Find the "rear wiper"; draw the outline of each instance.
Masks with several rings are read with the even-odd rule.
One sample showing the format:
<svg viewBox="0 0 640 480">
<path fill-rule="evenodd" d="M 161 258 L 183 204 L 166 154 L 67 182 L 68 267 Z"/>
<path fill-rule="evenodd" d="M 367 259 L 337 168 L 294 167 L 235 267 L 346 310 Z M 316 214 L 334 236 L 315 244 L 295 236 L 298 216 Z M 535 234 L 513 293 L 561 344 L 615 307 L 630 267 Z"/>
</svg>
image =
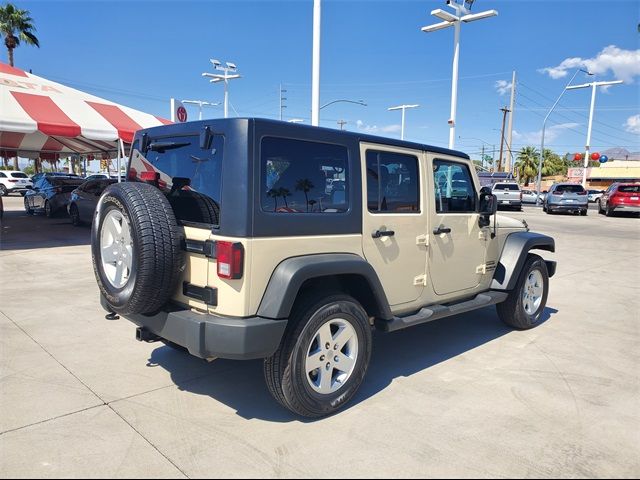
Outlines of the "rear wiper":
<svg viewBox="0 0 640 480">
<path fill-rule="evenodd" d="M 167 150 L 179 148 L 190 145 L 190 142 L 154 142 L 148 145 L 148 150 L 154 151 L 162 153 Z"/>
</svg>

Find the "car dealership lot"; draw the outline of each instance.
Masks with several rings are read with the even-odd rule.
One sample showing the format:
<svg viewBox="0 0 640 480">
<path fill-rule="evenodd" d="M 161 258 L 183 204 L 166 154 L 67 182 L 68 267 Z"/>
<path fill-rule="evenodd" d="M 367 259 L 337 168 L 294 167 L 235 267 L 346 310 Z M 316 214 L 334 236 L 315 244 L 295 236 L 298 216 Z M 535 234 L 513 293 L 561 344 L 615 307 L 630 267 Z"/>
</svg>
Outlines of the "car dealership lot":
<svg viewBox="0 0 640 480">
<path fill-rule="evenodd" d="M 303 422 L 278 406 L 265 389 L 261 361 L 239 362 L 219 360 L 209 364 L 160 344 L 136 343 L 133 325 L 124 320 L 106 321 L 101 307 L 91 265 L 88 228 L 73 228 L 67 218 L 27 217 L 22 210 L 22 197 L 4 197 L 5 214 L 0 239 L 0 477 L 183 477 L 302 477 L 387 477 L 424 476 L 637 477 L 640 473 L 640 220 L 632 217 L 605 217 L 590 209 L 588 216 L 546 215 L 532 206 L 520 212 L 498 212 L 516 218 L 525 218 L 533 230 L 556 238 L 558 271 L 551 281 L 546 323 L 527 332 L 511 331 L 500 322 L 493 307 L 387 335 L 375 334 L 372 367 L 354 403 L 332 418 Z"/>
</svg>

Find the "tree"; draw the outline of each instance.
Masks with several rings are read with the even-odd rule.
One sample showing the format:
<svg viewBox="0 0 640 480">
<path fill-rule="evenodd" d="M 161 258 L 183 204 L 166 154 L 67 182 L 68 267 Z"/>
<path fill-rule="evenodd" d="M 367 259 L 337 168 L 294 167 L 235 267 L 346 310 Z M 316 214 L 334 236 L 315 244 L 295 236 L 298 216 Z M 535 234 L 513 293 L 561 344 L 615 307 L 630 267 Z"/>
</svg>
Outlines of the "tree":
<svg viewBox="0 0 640 480">
<path fill-rule="evenodd" d="M 286 197 L 291 195 L 290 190 L 282 187 L 277 189 L 279 196 L 281 196 L 283 199 L 285 203 L 285 207 L 288 208 L 288 203 Z"/>
<path fill-rule="evenodd" d="M 566 175 L 569 167 L 569 162 L 565 158 L 561 157 L 551 150 L 549 149 L 544 149 L 542 175 L 547 176 Z"/>
<path fill-rule="evenodd" d="M 297 180 L 295 188 L 298 191 L 303 191 L 306 201 L 306 210 L 308 213 L 310 204 L 308 197 L 308 192 L 314 188 L 314 184 L 308 179 L 304 178 L 303 179 Z"/>
<path fill-rule="evenodd" d="M 29 11 L 16 8 L 13 4 L 8 3 L 0 9 L 0 32 L 4 37 L 4 42 L 8 52 L 8 60 L 10 65 L 14 67 L 14 56 L 13 51 L 23 42 L 28 45 L 33 45 L 39 48 L 39 41 L 33 32 L 36 30 L 33 24 L 33 20 L 30 16 Z"/>
<path fill-rule="evenodd" d="M 523 147 L 517 156 L 517 160 L 514 166 L 518 176 L 522 181 L 524 178 L 524 185 L 527 186 L 531 180 L 537 176 L 538 160 L 539 155 L 536 148 L 531 146 Z"/>
<path fill-rule="evenodd" d="M 274 189 L 272 188 L 267 191 L 267 196 L 274 199 L 274 212 L 276 212 L 277 208 L 277 204 L 280 193 L 278 189 Z"/>
</svg>

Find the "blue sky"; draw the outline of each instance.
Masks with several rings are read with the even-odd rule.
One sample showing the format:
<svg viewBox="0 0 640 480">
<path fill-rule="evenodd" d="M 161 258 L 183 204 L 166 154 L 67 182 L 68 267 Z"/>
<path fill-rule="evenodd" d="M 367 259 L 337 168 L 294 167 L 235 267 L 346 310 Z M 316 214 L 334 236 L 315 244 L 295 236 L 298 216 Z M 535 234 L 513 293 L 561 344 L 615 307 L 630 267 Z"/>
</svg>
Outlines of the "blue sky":
<svg viewBox="0 0 640 480">
<path fill-rule="evenodd" d="M 121 1 L 101 2 L 13 1 L 18 7 L 28 9 L 35 20 L 41 49 L 23 46 L 15 52 L 16 67 L 150 113 L 169 117 L 169 97 L 222 101 L 223 86 L 208 83 L 200 74 L 211 69 L 209 58 L 235 62 L 242 77 L 230 84 L 231 115 L 278 118 L 279 84 L 287 89 L 284 117 L 310 119 L 313 0 L 267 1 Z M 586 63 L 599 71 L 598 80 L 625 79 L 627 83 L 598 92 L 592 143 L 592 152 L 622 145 L 630 151 L 640 151 L 639 35 L 640 1 L 569 1 L 477 0 L 472 10 L 497 9 L 500 16 L 462 26 L 459 95 L 456 147 L 473 154 L 480 151 L 482 143 L 499 148 L 502 105 L 508 105 L 509 96 L 497 93 L 496 82 L 511 80 L 512 69 L 518 73 L 518 95 L 514 120 L 514 151 L 529 143 L 538 145 L 542 118 L 579 64 Z M 427 34 L 420 27 L 439 21 L 429 14 L 435 8 L 446 9 L 444 0 L 378 1 L 322 0 L 321 105 L 336 99 L 364 100 L 368 107 L 339 102 L 321 110 L 321 125 L 338 129 L 337 120 L 346 120 L 345 128 L 399 138 L 400 112 L 387 112 L 387 106 L 418 103 L 421 107 L 407 112 L 406 139 L 442 146 L 447 146 L 453 33 L 452 28 Z M 590 90 L 567 91 L 548 127 L 547 145 L 561 153 L 583 150 L 585 144 Z M 569 69 L 551 72 L 556 76 L 568 72 L 569 76 L 553 79 L 543 68 L 559 66 L 569 58 Z M 205 109 L 205 117 L 222 117 L 222 107 Z M 189 108 L 190 118 L 197 119 L 197 110 Z M 580 74 L 575 82 L 589 81 Z M 6 61 L 4 48 L 0 58 Z"/>
</svg>

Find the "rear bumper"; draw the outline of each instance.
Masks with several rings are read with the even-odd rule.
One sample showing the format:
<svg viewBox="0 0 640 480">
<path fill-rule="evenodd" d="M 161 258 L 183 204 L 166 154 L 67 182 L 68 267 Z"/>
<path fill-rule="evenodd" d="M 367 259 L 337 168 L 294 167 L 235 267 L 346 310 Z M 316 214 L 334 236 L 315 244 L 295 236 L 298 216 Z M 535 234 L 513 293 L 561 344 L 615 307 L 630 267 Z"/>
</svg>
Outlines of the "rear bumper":
<svg viewBox="0 0 640 480">
<path fill-rule="evenodd" d="M 177 310 L 173 311 L 163 311 L 151 316 L 136 314 L 125 316 L 127 320 L 157 336 L 186 348 L 190 354 L 200 358 L 220 358 L 242 360 L 265 358 L 272 355 L 278 348 L 287 324 L 287 320 L 273 320 L 260 317 L 234 318 L 196 313 L 190 310 Z M 102 296 L 101 303 L 104 309 L 109 310 Z"/>
<path fill-rule="evenodd" d="M 588 209 L 588 203 L 579 204 L 578 202 L 574 204 L 549 204 L 546 208 L 552 211 L 577 211 L 584 210 Z"/>
<path fill-rule="evenodd" d="M 625 212 L 640 213 L 640 205 L 635 205 L 615 204 L 611 204 L 610 207 L 613 211 L 618 212 Z"/>
</svg>

